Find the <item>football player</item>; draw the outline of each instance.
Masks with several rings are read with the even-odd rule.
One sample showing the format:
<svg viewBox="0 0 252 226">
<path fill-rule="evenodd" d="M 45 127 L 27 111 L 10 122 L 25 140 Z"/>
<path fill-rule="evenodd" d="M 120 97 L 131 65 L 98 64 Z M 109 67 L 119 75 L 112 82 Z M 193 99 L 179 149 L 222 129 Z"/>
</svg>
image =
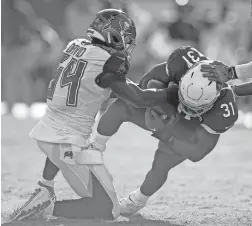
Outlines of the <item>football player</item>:
<svg viewBox="0 0 252 226">
<path fill-rule="evenodd" d="M 92 147 L 97 150 L 104 151 L 106 146 L 106 140 L 115 133 L 123 122 L 129 121 L 145 129 L 153 132 L 152 135 L 160 140 L 154 159 L 151 170 L 147 173 L 145 180 L 139 189 L 131 194 L 127 197 L 121 200 L 121 215 L 133 214 L 143 207 L 144 207 L 149 197 L 155 193 L 165 182 L 169 171 L 177 165 L 181 163 L 186 159 L 196 162 L 202 159 L 213 150 L 219 139 L 220 135 L 229 129 L 233 126 L 238 117 L 238 110 L 235 101 L 235 96 L 231 87 L 227 83 L 210 81 L 208 78 L 204 78 L 203 73 L 211 77 L 211 73 L 223 73 L 223 68 L 212 70 L 210 74 L 206 74 L 202 71 L 201 64 L 211 65 L 206 57 L 194 48 L 189 46 L 176 49 L 170 56 L 167 62 L 158 65 L 151 69 L 143 78 L 140 82 L 141 87 L 146 88 L 152 79 L 158 80 L 167 86 L 172 87 L 174 99 L 169 103 L 161 105 L 152 109 L 137 109 L 121 100 L 117 100 L 112 104 L 101 118 L 96 131 L 93 136 Z M 217 75 L 214 77 L 221 77 Z"/>
<path fill-rule="evenodd" d="M 43 177 L 38 183 L 38 187 L 25 204 L 14 213 L 11 219 L 20 220 L 36 215 L 46 209 L 52 210 L 55 198 L 54 189 L 54 179 L 59 169 L 72 188 L 81 198 L 77 200 L 69 200 L 55 203 L 52 215 L 73 218 L 116 218 L 119 214 L 119 204 L 111 176 L 103 163 L 102 153 L 96 152 L 83 151 L 89 144 L 89 139 L 96 116 L 103 102 L 108 99 L 112 91 L 119 98 L 136 107 L 152 107 L 166 102 L 169 97 L 169 89 L 147 89 L 143 90 L 131 81 L 125 78 L 129 65 L 130 55 L 135 46 L 136 32 L 133 20 L 124 12 L 114 9 L 107 9 L 98 12 L 93 22 L 87 31 L 91 41 L 83 39 L 75 39 L 68 44 L 64 51 L 58 68 L 58 72 L 49 84 L 47 99 L 47 109 L 44 116 L 33 129 L 30 134 L 31 138 L 35 139 L 38 146 L 47 156 L 43 173 Z"/>
<path fill-rule="evenodd" d="M 172 153 L 168 153 L 164 154 L 167 147 L 164 143 L 159 142 L 158 150 L 156 151 L 153 163 L 152 168 L 147 174 L 145 179 L 140 188 L 133 192 L 127 197 L 121 200 L 121 213 L 126 215 L 133 214 L 145 206 L 147 201 L 151 195 L 155 193 L 163 184 L 166 180 L 168 172 L 175 166 L 184 160 L 176 154 Z M 229 67 L 220 62 L 215 61 L 215 62 L 210 64 L 206 64 L 202 63 L 201 68 L 201 72 L 206 73 L 202 77 L 206 77 L 210 80 L 220 83 L 239 78 L 247 79 L 248 78 L 252 78 L 252 62 L 245 64 Z M 235 96 L 243 96 L 252 95 L 252 82 L 248 82 L 237 85 L 232 86 Z M 146 86 L 150 80 L 150 79 L 155 78 L 158 74 L 147 74 L 141 79 L 142 87 Z M 152 118 L 147 118 L 155 121 L 156 119 L 155 125 L 158 125 L 157 120 L 159 123 L 159 128 L 162 123 L 162 119 L 158 113 L 152 111 Z M 204 137 L 203 142 L 210 147 L 211 139 L 206 140 L 207 136 L 203 135 L 201 138 L 198 136 L 200 139 Z M 178 131 L 182 132 L 186 127 L 182 127 Z M 171 129 L 175 130 L 180 127 L 176 126 Z M 190 149 L 190 144 L 189 146 L 187 142 L 186 147 Z M 235 110 L 236 117 L 238 115 L 237 110 Z M 213 147 L 208 149 L 211 150 L 214 146 L 214 142 L 212 142 Z M 163 82 L 162 76 L 158 77 Z M 233 117 L 234 118 L 228 121 L 237 120 Z M 165 133 L 167 130 L 160 133 L 159 134 Z M 202 142 L 202 151 L 204 146 Z M 223 104 L 219 106 L 224 106 Z M 223 115 L 224 117 L 228 115 Z M 216 140 L 214 138 L 212 141 Z M 217 144 L 218 139 L 216 139 Z M 171 124 L 175 122 L 173 121 Z"/>
</svg>

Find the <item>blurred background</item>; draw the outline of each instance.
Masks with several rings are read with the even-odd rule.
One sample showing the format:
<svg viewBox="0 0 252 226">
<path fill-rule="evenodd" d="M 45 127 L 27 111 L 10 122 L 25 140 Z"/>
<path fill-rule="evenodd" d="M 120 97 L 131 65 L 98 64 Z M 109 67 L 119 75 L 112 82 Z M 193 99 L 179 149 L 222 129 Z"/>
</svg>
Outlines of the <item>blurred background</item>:
<svg viewBox="0 0 252 226">
<path fill-rule="evenodd" d="M 1 40 L 1 66 L 1 110 L 2 116 L 1 131 L 1 195 L 2 219 L 26 199 L 41 176 L 45 157 L 28 134 L 40 117 L 44 114 L 47 88 L 49 82 L 56 71 L 62 50 L 69 41 L 77 37 L 83 37 L 96 12 L 102 9 L 113 7 L 123 9 L 134 19 L 137 29 L 137 45 L 134 51 L 129 77 L 137 82 L 143 73 L 157 63 L 163 62 L 175 48 L 185 45 L 192 45 L 212 59 L 222 60 L 229 65 L 252 61 L 252 18 L 250 14 L 250 0 L 129 0 L 1 0 L 2 25 Z M 252 157 L 252 97 L 238 99 L 240 111 L 237 125 L 222 136 L 215 150 L 198 164 L 186 161 L 169 174 L 169 180 L 150 202 L 150 206 L 145 208 L 142 221 L 130 221 L 130 225 L 234 225 L 251 225 L 252 191 L 251 175 L 252 169 L 251 161 Z M 139 186 L 150 168 L 157 142 L 150 134 L 131 124 L 126 124 L 108 143 L 108 152 L 105 156 L 105 162 L 114 178 L 115 184 L 121 198 Z M 57 178 L 56 189 L 57 198 L 62 199 L 77 198 L 61 175 Z M 22 225 L 70 225 L 70 221 L 54 221 L 50 222 L 38 221 L 27 221 Z M 73 225 L 89 225 L 91 222 L 77 223 Z M 127 145 L 124 144 L 127 136 Z"/>
<path fill-rule="evenodd" d="M 77 37 L 83 37 L 96 12 L 106 8 L 116 8 L 124 10 L 134 19 L 137 29 L 137 45 L 133 53 L 132 66 L 128 77 L 137 82 L 142 74 L 155 64 L 166 60 L 170 53 L 176 48 L 183 45 L 192 45 L 212 59 L 219 60 L 231 65 L 252 61 L 252 19 L 250 15 L 250 0 L 139 0 L 135 1 L 125 0 L 1 0 L 2 8 L 2 26 L 1 39 L 2 57 L 1 108 L 2 114 L 12 114 L 16 117 L 23 118 L 30 117 L 39 117 L 43 114 L 48 84 L 56 70 L 61 51 L 69 41 Z M 252 96 L 239 99 L 240 116 L 247 116 L 239 121 L 249 121 L 247 126 L 252 128 L 251 112 L 252 108 Z"/>
</svg>

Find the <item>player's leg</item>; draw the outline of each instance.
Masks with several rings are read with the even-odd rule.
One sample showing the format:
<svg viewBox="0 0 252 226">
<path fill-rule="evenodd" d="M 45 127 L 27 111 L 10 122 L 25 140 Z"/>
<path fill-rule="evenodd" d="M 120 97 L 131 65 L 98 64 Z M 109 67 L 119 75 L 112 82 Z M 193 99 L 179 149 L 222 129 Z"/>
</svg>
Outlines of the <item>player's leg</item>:
<svg viewBox="0 0 252 226">
<path fill-rule="evenodd" d="M 142 194 L 149 197 L 152 195 L 161 188 L 166 181 L 167 180 L 168 172 L 173 168 L 184 161 L 186 158 L 180 155 L 175 153 L 168 148 L 164 143 L 160 142 L 159 142 L 157 151 L 155 153 L 154 159 L 151 170 L 148 172 L 142 185 L 140 186 L 140 190 Z"/>
<path fill-rule="evenodd" d="M 55 211 L 55 216 L 67 217 L 88 218 L 101 218 L 110 219 L 112 215 L 114 218 L 118 217 L 120 212 L 118 199 L 113 182 L 113 179 L 106 167 L 102 164 L 92 165 L 93 164 L 85 165 L 78 165 L 70 161 L 72 160 L 71 155 L 68 163 L 65 159 L 67 153 L 74 153 L 81 150 L 80 148 L 69 144 L 62 144 L 60 145 L 53 145 L 54 150 L 50 153 L 47 153 L 48 157 L 52 160 L 53 163 L 59 167 L 63 175 L 73 190 L 82 198 L 78 200 L 69 200 L 64 202 L 56 202 Z M 48 143 L 40 142 L 39 147 L 45 152 L 50 149 L 49 145 Z M 81 206 L 86 206 L 86 208 L 82 208 L 82 212 L 83 211 L 86 210 L 84 215 L 81 211 L 75 211 Z M 69 213 L 69 206 L 71 206 L 71 210 Z M 49 210 L 47 214 L 52 214 Z M 85 151 L 79 152 L 84 154 Z M 64 207 L 63 203 L 67 205 Z"/>
<path fill-rule="evenodd" d="M 144 181 L 140 187 L 140 188 L 133 192 L 127 197 L 121 200 L 121 215 L 130 215 L 135 213 L 145 206 L 147 202 L 151 195 L 152 195 L 161 188 L 166 181 L 167 180 L 168 172 L 173 168 L 184 161 L 185 158 L 169 150 L 167 146 L 160 142 L 157 150 L 155 153 L 154 159 L 151 170 L 147 174 Z"/>
<path fill-rule="evenodd" d="M 114 218 L 112 213 L 113 207 L 113 202 L 100 182 L 93 173 L 91 173 L 92 187 L 93 192 L 92 197 L 84 197 L 79 199 L 73 200 L 67 200 L 59 201 L 55 202 L 55 204 L 53 212 L 53 216 L 66 218 L 89 219 L 87 218 L 104 219 L 109 220 Z"/>
<path fill-rule="evenodd" d="M 38 187 L 35 192 L 31 194 L 31 197 L 32 198 L 27 201 L 30 202 L 32 201 L 30 200 L 36 198 L 39 194 L 37 193 L 40 193 L 41 196 L 43 192 L 46 192 L 47 194 L 47 190 L 43 189 L 43 186 L 48 186 L 53 189 L 54 185 L 54 179 L 59 171 L 59 169 L 47 156 L 45 163 L 42 175 L 42 177 L 39 181 L 38 183 Z M 99 115 L 100 114 L 104 112 L 109 105 L 115 100 L 112 99 L 108 99 L 110 100 L 105 101 L 102 106 L 101 109 L 101 113 L 99 111 Z M 37 192 L 38 191 L 39 191 L 41 192 Z M 24 215 L 23 217 L 25 217 Z"/>
<path fill-rule="evenodd" d="M 98 150 L 103 151 L 105 150 L 107 141 L 111 138 L 110 137 L 116 133 L 124 121 L 125 122 L 131 122 L 145 129 L 147 129 L 145 123 L 145 109 L 136 108 L 133 106 L 128 104 L 122 100 L 121 99 L 117 99 L 107 110 L 101 117 L 97 126 L 92 135 L 91 140 L 92 145 L 94 149 Z"/>
<path fill-rule="evenodd" d="M 90 171 L 88 167 L 82 166 L 81 169 L 75 169 L 74 166 L 68 165 L 65 161 L 65 157 L 68 157 L 68 154 L 72 152 L 71 145 L 67 143 L 63 145 L 37 141 L 39 148 L 49 157 L 46 161 L 46 169 L 43 174 L 45 174 L 50 179 L 54 176 L 49 170 L 51 167 L 57 169 L 61 169 L 62 173 L 73 189 L 76 193 L 82 197 L 87 196 L 92 196 L 92 185 L 91 180 L 89 180 L 90 175 Z M 22 220 L 29 217 L 36 215 L 46 209 L 49 214 L 53 207 L 53 202 L 51 194 L 53 190 L 53 184 L 46 185 L 40 181 L 38 184 L 39 186 L 31 196 L 29 200 L 11 216 L 11 220 Z"/>
<path fill-rule="evenodd" d="M 37 187 L 34 192 L 30 195 L 29 199 L 20 207 L 14 211 L 14 212 L 10 218 L 10 220 L 22 220 L 24 219 L 35 215 L 47 208 L 48 208 L 55 199 L 54 186 L 54 179 L 57 174 L 59 170 L 59 169 L 47 156 L 42 176 L 42 177 L 39 181 Z"/>
<path fill-rule="evenodd" d="M 43 171 L 42 177 L 42 181 L 54 181 L 54 179 L 59 171 L 59 169 L 47 156 L 45 164 Z"/>
</svg>

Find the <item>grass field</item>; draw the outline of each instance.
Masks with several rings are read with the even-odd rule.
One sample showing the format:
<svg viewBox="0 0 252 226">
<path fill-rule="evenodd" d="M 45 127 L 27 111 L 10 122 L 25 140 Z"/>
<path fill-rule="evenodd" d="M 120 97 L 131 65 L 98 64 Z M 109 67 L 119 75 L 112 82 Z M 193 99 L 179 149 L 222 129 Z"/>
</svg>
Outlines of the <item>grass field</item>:
<svg viewBox="0 0 252 226">
<path fill-rule="evenodd" d="M 81 221 L 58 219 L 50 221 L 32 220 L 2 225 L 12 225 L 35 226 L 46 225 L 71 226 L 78 225 L 96 226 L 105 225 L 109 226 L 124 225 L 136 226 L 140 225 L 179 226 L 195 226 L 200 225 L 207 226 L 252 226 L 252 131 L 239 128 L 234 128 L 222 137 L 214 152 L 198 163 L 185 162 L 171 171 L 167 182 L 150 201 L 148 206 L 135 216 L 130 219 L 122 218 L 115 222 Z M 15 206 L 23 202 L 34 188 L 36 182 L 40 178 L 45 157 L 37 148 L 34 141 L 28 137 L 28 133 L 37 121 L 31 120 L 18 121 L 10 116 L 2 116 L 2 123 L 2 199 L 2 222 Z M 125 124 L 109 143 L 106 155 L 106 163 L 114 177 L 115 183 L 120 196 L 125 196 L 140 185 L 151 164 L 157 141 L 146 132 L 130 124 Z M 64 180 L 61 175 L 57 177 L 56 190 L 57 197 L 67 199 L 75 196 Z"/>
</svg>

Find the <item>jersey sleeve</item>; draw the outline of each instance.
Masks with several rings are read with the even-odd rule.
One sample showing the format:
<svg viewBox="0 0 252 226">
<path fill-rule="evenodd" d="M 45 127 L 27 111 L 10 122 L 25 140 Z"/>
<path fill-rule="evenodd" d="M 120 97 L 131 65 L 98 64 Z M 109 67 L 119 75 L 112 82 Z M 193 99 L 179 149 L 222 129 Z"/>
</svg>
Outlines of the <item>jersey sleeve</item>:
<svg viewBox="0 0 252 226">
<path fill-rule="evenodd" d="M 213 108 L 205 114 L 203 115 L 202 120 L 202 125 L 209 133 L 218 134 L 224 133 L 226 131 L 233 126 L 236 121 L 238 118 L 238 109 L 235 101 L 235 97 L 231 87 L 228 86 L 224 88 L 223 89 L 219 98 L 215 103 Z"/>
<path fill-rule="evenodd" d="M 125 81 L 126 79 L 126 77 L 125 77 L 129 69 L 129 62 L 127 56 L 122 53 L 120 53 L 116 52 L 118 53 L 113 53 L 107 60 L 104 64 L 103 68 L 103 72 L 98 75 L 96 79 L 96 81 L 97 85 L 103 88 L 107 88 L 108 86 L 114 82 L 121 81 Z"/>
<path fill-rule="evenodd" d="M 172 53 L 169 57 L 167 63 L 167 72 L 170 78 L 174 83 L 179 84 L 179 82 L 182 77 L 189 69 L 191 67 L 196 63 L 203 60 L 207 60 L 208 58 L 194 48 L 190 46 L 185 46 L 178 48 L 172 52 Z"/>
</svg>

